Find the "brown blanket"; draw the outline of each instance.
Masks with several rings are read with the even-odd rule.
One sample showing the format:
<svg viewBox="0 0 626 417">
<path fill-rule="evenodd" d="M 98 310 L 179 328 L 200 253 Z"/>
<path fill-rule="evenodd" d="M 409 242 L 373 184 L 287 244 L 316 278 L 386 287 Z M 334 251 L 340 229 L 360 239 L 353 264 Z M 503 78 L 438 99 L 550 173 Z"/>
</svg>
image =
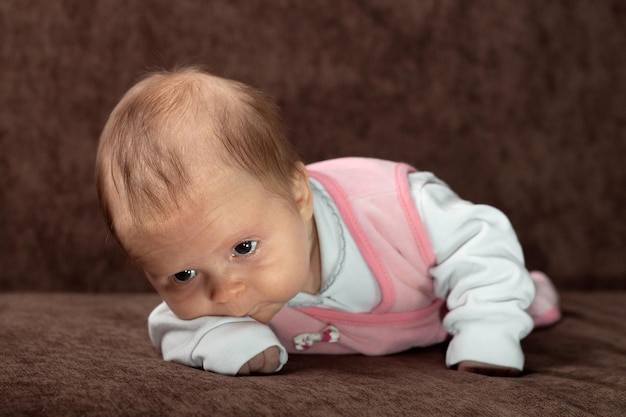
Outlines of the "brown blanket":
<svg viewBox="0 0 626 417">
<path fill-rule="evenodd" d="M 0 294 L 0 415 L 104 415 L 309 416 L 390 416 L 395 415 L 484 416 L 621 416 L 626 412 L 626 292 L 568 293 L 563 294 L 564 320 L 556 326 L 533 333 L 523 342 L 527 357 L 526 373 L 521 378 L 493 378 L 447 370 L 444 365 L 444 345 L 384 357 L 292 355 L 284 371 L 274 376 L 234 377 L 218 375 L 163 361 L 151 346 L 147 334 L 146 317 L 159 298 L 151 294 L 89 295 L 85 294 L 24 293 Z"/>
</svg>

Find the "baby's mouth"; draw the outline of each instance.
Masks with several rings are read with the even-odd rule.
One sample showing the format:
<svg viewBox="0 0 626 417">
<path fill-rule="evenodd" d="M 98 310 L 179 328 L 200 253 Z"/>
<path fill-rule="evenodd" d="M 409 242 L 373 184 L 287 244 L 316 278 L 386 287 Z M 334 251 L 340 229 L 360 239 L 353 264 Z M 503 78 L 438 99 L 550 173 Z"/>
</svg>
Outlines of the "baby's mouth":
<svg viewBox="0 0 626 417">
<path fill-rule="evenodd" d="M 245 315 L 252 318 L 255 314 L 257 314 L 260 308 L 261 307 L 257 306 L 253 308 Z"/>
<path fill-rule="evenodd" d="M 277 312 L 268 311 L 272 305 L 268 304 L 266 305 L 259 305 L 253 308 L 248 314 L 248 316 L 262 323 L 267 324 L 274 316 Z"/>
<path fill-rule="evenodd" d="M 247 313 L 248 318 L 249 317 L 254 318 L 259 315 L 259 314 L 262 310 L 262 305 L 258 305 L 254 307 Z"/>
</svg>

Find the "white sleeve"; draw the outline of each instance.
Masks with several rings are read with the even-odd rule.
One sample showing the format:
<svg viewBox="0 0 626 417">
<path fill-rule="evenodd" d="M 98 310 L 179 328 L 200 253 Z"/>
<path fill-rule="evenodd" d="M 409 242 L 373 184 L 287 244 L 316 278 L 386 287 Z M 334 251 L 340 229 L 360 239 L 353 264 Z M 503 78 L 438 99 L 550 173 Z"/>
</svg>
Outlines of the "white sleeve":
<svg viewBox="0 0 626 417">
<path fill-rule="evenodd" d="M 524 357 L 519 341 L 533 329 L 533 321 L 526 312 L 534 297 L 534 285 L 524 265 L 523 254 L 516 235 L 507 217 L 500 211 L 490 206 L 473 204 L 461 199 L 444 183 L 428 172 L 419 172 L 410 175 L 411 191 L 428 233 L 436 256 L 436 264 L 430 271 L 434 279 L 436 295 L 446 300 L 449 311 L 442 324 L 453 337 L 447 350 L 446 363 L 449 367 L 465 360 L 471 360 L 523 370 Z"/>
<path fill-rule="evenodd" d="M 235 375 L 243 365 L 255 356 L 270 347 L 277 346 L 280 351 L 280 363 L 275 372 L 279 371 L 287 361 L 287 352 L 269 327 L 248 317 L 202 317 L 192 320 L 180 320 L 163 301 L 151 313 L 148 320 L 150 338 L 153 344 L 162 354 L 165 360 L 222 374 Z"/>
</svg>

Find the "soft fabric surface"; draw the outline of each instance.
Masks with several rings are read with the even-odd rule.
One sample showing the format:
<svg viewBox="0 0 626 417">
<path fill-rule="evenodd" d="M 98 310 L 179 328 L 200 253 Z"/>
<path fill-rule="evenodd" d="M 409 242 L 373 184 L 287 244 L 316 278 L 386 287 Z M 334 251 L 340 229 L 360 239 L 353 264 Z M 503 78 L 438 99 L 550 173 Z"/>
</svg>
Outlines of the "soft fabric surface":
<svg viewBox="0 0 626 417">
<path fill-rule="evenodd" d="M 292 355 L 284 371 L 274 376 L 231 377 L 214 374 L 162 361 L 149 342 L 145 322 L 148 313 L 159 300 L 155 295 L 114 294 L 110 295 L 24 293 L 0 294 L 0 415 L 96 415 L 301 416 L 392 416 L 396 415 L 479 416 L 621 416 L 626 409 L 626 292 L 581 293 L 570 292 L 563 295 L 564 320 L 556 326 L 533 333 L 523 342 L 527 355 L 527 371 L 521 378 L 493 378 L 447 370 L 444 365 L 445 345 L 385 357 Z"/>
</svg>

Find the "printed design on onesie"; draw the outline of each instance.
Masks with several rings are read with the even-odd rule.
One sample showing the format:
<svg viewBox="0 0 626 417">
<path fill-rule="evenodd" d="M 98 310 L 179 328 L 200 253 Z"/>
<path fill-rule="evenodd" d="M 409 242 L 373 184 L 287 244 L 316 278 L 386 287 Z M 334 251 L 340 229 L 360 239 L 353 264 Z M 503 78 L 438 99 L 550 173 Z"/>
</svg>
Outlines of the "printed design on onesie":
<svg viewBox="0 0 626 417">
<path fill-rule="evenodd" d="M 319 333 L 305 333 L 295 336 L 293 340 L 294 344 L 296 350 L 301 351 L 306 350 L 310 348 L 316 343 L 320 342 L 329 343 L 335 343 L 339 341 L 340 335 L 339 331 L 334 325 L 330 325 L 325 328 Z"/>
</svg>

